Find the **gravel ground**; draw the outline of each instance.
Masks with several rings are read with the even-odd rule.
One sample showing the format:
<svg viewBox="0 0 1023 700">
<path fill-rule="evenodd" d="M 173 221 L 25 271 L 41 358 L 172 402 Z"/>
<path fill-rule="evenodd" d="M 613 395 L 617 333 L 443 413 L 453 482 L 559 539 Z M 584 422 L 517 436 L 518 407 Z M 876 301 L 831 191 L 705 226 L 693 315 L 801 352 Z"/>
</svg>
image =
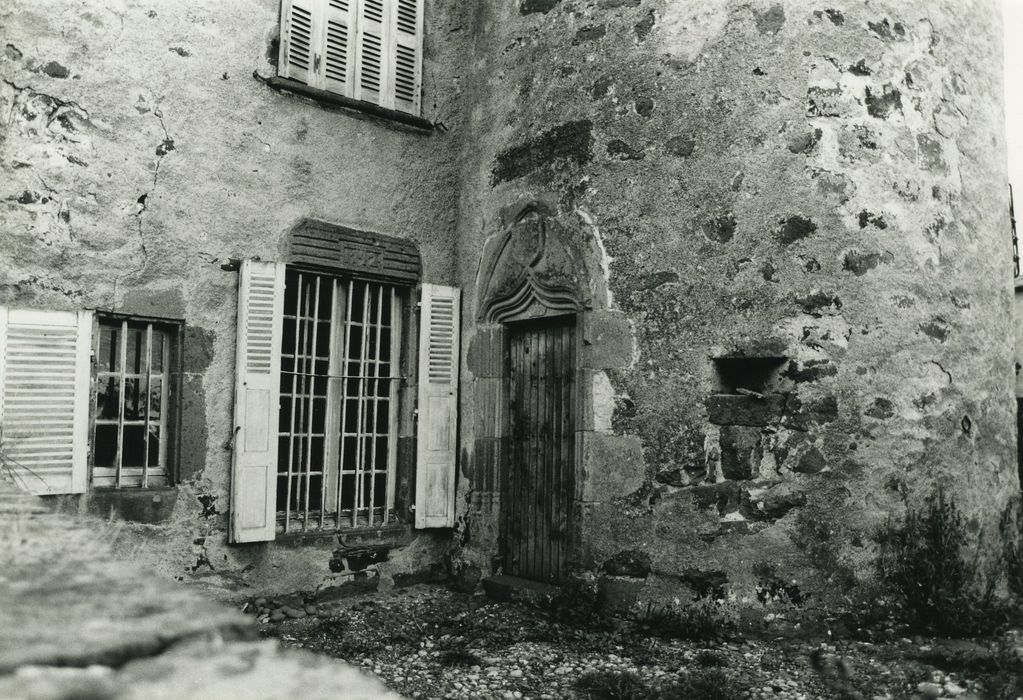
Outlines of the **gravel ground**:
<svg viewBox="0 0 1023 700">
<path fill-rule="evenodd" d="M 1023 664 L 1009 670 L 995 649 L 1006 640 L 951 641 L 897 638 L 883 643 L 848 640 L 823 641 L 806 637 L 748 638 L 715 643 L 661 639 L 621 626 L 617 629 L 584 628 L 555 621 L 544 611 L 523 605 L 494 602 L 481 595 L 467 595 L 432 586 L 418 586 L 313 607 L 303 618 L 261 623 L 262 634 L 279 638 L 286 646 L 304 648 L 346 660 L 381 678 L 389 687 L 411 698 L 500 698 L 534 700 L 569 698 L 736 698 L 794 700 L 849 698 L 941 698 L 1013 700 L 1015 694 L 1005 696 L 1005 673 L 1023 672 Z"/>
</svg>

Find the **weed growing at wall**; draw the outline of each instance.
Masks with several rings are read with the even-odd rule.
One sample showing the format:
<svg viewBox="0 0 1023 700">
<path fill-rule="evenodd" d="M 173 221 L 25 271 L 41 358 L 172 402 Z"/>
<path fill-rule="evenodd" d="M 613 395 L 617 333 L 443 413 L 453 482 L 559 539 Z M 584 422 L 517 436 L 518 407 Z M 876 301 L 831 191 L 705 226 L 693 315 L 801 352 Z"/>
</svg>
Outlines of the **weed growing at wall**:
<svg viewBox="0 0 1023 700">
<path fill-rule="evenodd" d="M 1016 596 L 1023 599 L 1023 498 L 1017 495 L 1010 502 L 1003 515 L 1000 525 L 1000 532 L 1003 543 L 1003 555 L 1007 584 L 1009 591 Z"/>
<path fill-rule="evenodd" d="M 911 627 L 918 630 L 948 635 L 988 634 L 1005 621 L 1005 614 L 995 603 L 995 588 L 998 578 L 998 567 L 984 567 L 979 556 L 969 559 L 965 522 L 953 499 L 940 490 L 920 507 L 909 509 L 903 522 L 898 524 L 890 520 L 878 534 L 881 549 L 877 564 L 880 583 L 892 592 L 897 608 Z"/>
</svg>

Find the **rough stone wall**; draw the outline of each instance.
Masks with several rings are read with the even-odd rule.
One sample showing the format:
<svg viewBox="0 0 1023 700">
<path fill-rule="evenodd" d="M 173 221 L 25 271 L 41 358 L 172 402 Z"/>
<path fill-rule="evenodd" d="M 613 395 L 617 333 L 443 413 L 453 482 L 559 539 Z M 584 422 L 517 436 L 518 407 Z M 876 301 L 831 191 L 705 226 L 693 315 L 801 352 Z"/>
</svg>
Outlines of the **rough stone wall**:
<svg viewBox="0 0 1023 700">
<path fill-rule="evenodd" d="M 183 2 L 11 0 L 0 7 L 0 202 L 3 256 L 0 260 L 0 304 L 53 309 L 96 308 L 185 319 L 181 484 L 170 523 L 139 530 L 148 551 L 175 577 L 206 577 L 223 585 L 307 586 L 327 573 L 333 547 L 225 547 L 234 374 L 237 273 L 220 269 L 231 257 L 277 258 L 288 231 L 304 216 L 413 239 L 421 246 L 425 281 L 444 283 L 453 280 L 452 250 L 458 173 L 455 167 L 461 110 L 460 70 L 462 9 L 454 0 L 432 1 L 426 27 L 423 114 L 451 129 L 422 133 L 325 108 L 307 100 L 269 89 L 259 78 L 275 74 L 278 0 L 188 0 Z"/>
<path fill-rule="evenodd" d="M 782 579 L 809 591 L 836 590 L 868 574 L 875 528 L 942 485 L 954 494 L 976 531 L 992 531 L 1005 499 L 1019 488 L 1015 466 L 1010 262 L 1001 96 L 1000 23 L 997 2 L 871 2 L 608 0 L 527 0 L 480 4 L 474 35 L 474 102 L 464 152 L 459 264 L 467 320 L 463 407 L 473 405 L 477 376 L 487 376 L 472 358 L 474 287 L 485 240 L 502 231 L 501 210 L 536 197 L 557 202 L 560 217 L 586 219 L 607 253 L 612 308 L 627 319 L 609 338 L 632 332 L 632 363 L 599 371 L 584 401 L 611 415 L 596 428 L 602 446 L 579 467 L 586 480 L 629 487 L 591 491 L 579 503 L 579 566 L 611 571 L 620 559 L 642 560 L 639 596 L 676 595 L 680 583 L 697 589 L 721 580 L 742 596 Z M 473 451 L 474 410 L 464 410 L 465 496 L 473 551 L 483 562 L 494 553 L 498 529 L 495 512 L 479 502 Z"/>
</svg>

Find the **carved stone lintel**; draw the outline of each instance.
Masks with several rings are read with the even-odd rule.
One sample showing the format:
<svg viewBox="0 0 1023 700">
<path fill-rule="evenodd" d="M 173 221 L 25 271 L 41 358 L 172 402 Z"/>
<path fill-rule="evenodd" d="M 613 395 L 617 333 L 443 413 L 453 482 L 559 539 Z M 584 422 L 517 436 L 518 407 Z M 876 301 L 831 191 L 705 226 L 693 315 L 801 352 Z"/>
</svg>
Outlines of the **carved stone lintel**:
<svg viewBox="0 0 1023 700">
<path fill-rule="evenodd" d="M 515 212 L 506 230 L 490 243 L 485 250 L 478 281 L 478 319 L 484 323 L 503 323 L 511 320 L 563 313 L 574 313 L 591 307 L 591 298 L 585 254 L 578 236 L 551 215 L 548 207 L 540 203 L 530 203 Z"/>
</svg>

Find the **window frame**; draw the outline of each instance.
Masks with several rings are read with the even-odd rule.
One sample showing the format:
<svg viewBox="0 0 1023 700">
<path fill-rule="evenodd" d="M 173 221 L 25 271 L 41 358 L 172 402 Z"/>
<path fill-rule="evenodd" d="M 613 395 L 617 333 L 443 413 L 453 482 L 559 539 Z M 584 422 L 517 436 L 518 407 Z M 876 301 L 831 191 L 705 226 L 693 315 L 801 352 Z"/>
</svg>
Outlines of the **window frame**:
<svg viewBox="0 0 1023 700">
<path fill-rule="evenodd" d="M 311 0 L 313 13 L 308 61 L 306 68 L 299 68 L 300 76 L 292 76 L 288 30 L 290 19 L 291 0 L 281 0 L 278 4 L 278 21 L 279 43 L 274 76 L 263 80 L 269 87 L 299 94 L 327 105 L 359 111 L 423 131 L 432 131 L 435 125 L 423 116 L 424 41 L 426 0 L 409 0 L 416 5 L 415 34 L 409 34 L 401 28 L 408 25 L 407 14 L 402 11 L 401 0 L 380 0 L 384 13 L 381 38 L 385 44 L 381 58 L 387 67 L 383 74 L 395 85 L 388 84 L 387 90 L 377 93 L 376 100 L 366 98 L 361 78 L 361 65 L 364 39 L 360 25 L 364 21 L 363 0 L 349 0 L 350 10 L 343 10 L 348 16 L 344 25 L 347 31 L 347 74 L 343 90 L 338 91 L 336 77 L 329 86 L 327 76 L 329 47 L 325 45 L 320 34 L 326 35 L 331 22 L 328 14 L 342 11 L 327 0 Z M 406 85 L 409 80 L 414 83 L 410 100 L 399 98 L 398 84 Z M 414 54 L 412 73 L 410 78 L 407 63 L 409 50 Z M 406 57 L 404 63 L 398 60 L 399 53 Z M 412 104 L 411 109 L 404 109 L 401 105 Z"/>
<path fill-rule="evenodd" d="M 118 492 L 139 492 L 173 487 L 179 482 L 182 396 L 184 320 L 175 318 L 96 310 L 93 318 L 89 397 L 89 415 L 87 469 L 87 482 L 89 491 Z M 117 483 L 120 477 L 119 472 L 113 485 L 95 485 L 96 428 L 99 412 L 97 401 L 101 374 L 114 374 L 99 368 L 99 350 L 103 327 L 111 322 L 120 322 L 123 328 L 125 323 L 146 324 L 147 328 L 159 328 L 165 332 L 166 343 L 165 369 L 162 382 L 165 386 L 166 403 L 160 409 L 166 423 L 161 426 L 165 433 L 160 440 L 165 445 L 164 484 L 146 484 L 144 479 L 141 485 L 125 485 Z M 120 443 L 124 425 L 119 416 L 118 429 Z M 119 394 L 120 414 L 123 415 L 123 389 Z M 126 359 L 122 356 L 122 368 Z M 122 387 L 124 376 L 121 372 Z"/>
<path fill-rule="evenodd" d="M 337 284 L 332 295 L 343 287 L 348 288 L 339 295 L 347 304 L 353 284 L 377 284 L 384 290 L 391 290 L 390 343 L 391 350 L 388 401 L 387 465 L 384 488 L 385 505 L 359 509 L 358 504 L 361 493 L 357 493 L 351 509 L 342 508 L 338 488 L 346 470 L 341 467 L 342 443 L 345 437 L 344 411 L 352 398 L 336 386 L 326 393 L 324 427 L 324 464 L 321 471 L 323 493 L 333 505 L 326 509 L 321 501 L 319 510 L 311 508 L 307 500 L 305 507 L 278 509 L 275 502 L 275 528 L 279 537 L 384 529 L 401 525 L 403 520 L 396 507 L 400 465 L 399 443 L 410 410 L 408 392 L 409 368 L 414 351 L 409 334 L 416 330 L 409 322 L 415 303 L 415 284 L 340 268 L 288 262 L 285 268 L 285 300 L 289 297 L 286 285 L 293 275 L 310 275 Z M 347 309 L 339 309 L 330 316 L 330 331 L 335 337 L 337 357 L 331 359 L 331 366 L 336 370 L 338 361 L 347 364 L 352 360 L 343 356 L 351 327 Z M 286 392 L 283 379 L 288 372 L 284 371 L 285 341 L 282 332 L 281 353 L 282 357 L 280 397 L 278 411 L 278 440 L 285 439 L 279 423 L 286 396 L 294 395 L 294 388 Z M 282 490 L 281 480 L 288 478 L 280 469 L 281 448 L 279 444 L 275 461 L 278 501 Z M 330 446 L 329 432 L 331 424 L 336 429 L 335 445 Z M 293 316 L 291 308 L 285 305 L 282 320 Z M 353 378 L 344 376 L 336 378 L 338 384 Z M 366 394 L 361 392 L 356 404 L 361 404 Z M 356 445 L 363 431 L 357 426 Z M 329 369 L 325 376 L 329 383 L 333 377 Z M 356 475 L 364 472 L 360 465 L 356 465 Z M 330 403 L 331 390 L 334 395 L 334 405 Z M 362 482 L 355 476 L 360 492 Z M 371 486 L 371 501 L 375 499 Z"/>
</svg>

